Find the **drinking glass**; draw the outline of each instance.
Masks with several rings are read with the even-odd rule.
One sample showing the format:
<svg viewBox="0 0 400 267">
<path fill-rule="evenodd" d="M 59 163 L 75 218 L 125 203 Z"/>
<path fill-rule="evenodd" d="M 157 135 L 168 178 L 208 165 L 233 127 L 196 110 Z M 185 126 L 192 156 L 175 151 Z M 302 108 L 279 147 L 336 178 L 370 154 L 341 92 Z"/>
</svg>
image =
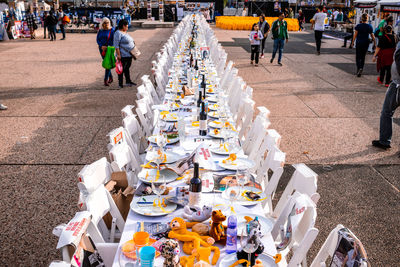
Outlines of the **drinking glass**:
<svg viewBox="0 0 400 267">
<path fill-rule="evenodd" d="M 161 183 L 154 181 L 151 183 L 152 190 L 157 196 L 157 206 L 153 206 L 155 210 L 159 210 L 161 205 L 162 205 L 161 200 L 161 196 L 165 191 L 167 187 L 166 184 L 164 175 L 161 175 L 161 172 L 159 180 L 161 180 Z"/>
<path fill-rule="evenodd" d="M 239 197 L 239 193 L 240 193 L 238 189 L 237 184 L 234 179 L 230 179 L 227 184 L 226 187 L 227 192 L 229 200 L 230 204 L 229 202 L 228 208 L 225 212 L 224 214 L 228 217 L 228 216 L 233 215 L 236 213 L 234 209 L 234 204 L 238 197 Z"/>
<path fill-rule="evenodd" d="M 238 198 L 240 198 L 244 190 L 244 186 L 250 181 L 250 175 L 249 170 L 245 167 L 247 166 L 239 166 L 236 173 L 236 179 L 239 186 L 239 194 Z"/>
</svg>

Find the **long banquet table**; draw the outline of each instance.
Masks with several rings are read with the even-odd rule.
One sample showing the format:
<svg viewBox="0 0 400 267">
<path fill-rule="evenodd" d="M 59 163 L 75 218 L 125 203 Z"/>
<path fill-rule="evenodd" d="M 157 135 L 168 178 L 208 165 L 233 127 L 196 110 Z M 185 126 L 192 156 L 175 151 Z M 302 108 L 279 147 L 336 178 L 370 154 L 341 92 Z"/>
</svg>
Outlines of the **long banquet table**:
<svg viewBox="0 0 400 267">
<path fill-rule="evenodd" d="M 171 222 L 174 217 L 182 217 L 183 209 L 178 208 L 173 212 L 165 216 L 159 217 L 152 217 L 140 215 L 136 213 L 131 209 L 129 212 L 125 225 L 113 263 L 113 267 L 124 266 L 129 262 L 123 255 L 121 249 L 122 245 L 127 241 L 132 239 L 137 228 L 138 222 L 156 222 L 167 223 Z M 173 144 L 168 144 L 167 149 L 178 153 L 182 155 L 188 155 L 199 143 L 198 128 L 192 126 L 192 117 L 190 112 L 180 113 L 184 119 L 186 127 L 186 136 L 184 142 Z M 162 104 L 166 104 L 171 97 L 170 91 L 176 86 L 174 74 L 179 72 L 182 67 L 182 57 L 185 57 L 185 42 L 189 42 L 184 38 L 179 45 L 179 49 L 175 55 L 173 64 L 169 74 L 169 81 L 167 85 L 167 92 Z M 242 213 L 258 215 L 265 214 L 260 203 L 249 207 L 245 207 L 235 203 L 233 207 L 236 213 Z M 210 80 L 215 82 L 214 90 L 217 90 L 218 77 L 211 59 L 208 59 L 203 69 Z M 265 252 L 274 256 L 277 252 L 271 233 L 267 231 L 262 239 L 265 248 Z M 201 141 L 208 144 L 219 143 L 219 141 L 207 135 Z M 186 186 L 184 180 L 180 180 L 167 184 L 170 187 Z M 222 258 L 226 256 L 224 247 L 216 243 L 215 245 L 219 246 L 221 250 L 220 260 L 217 264 L 218 267 Z M 203 193 L 203 199 L 215 199 L 215 193 Z M 198 46 L 206 46 L 204 37 L 200 35 L 198 38 Z M 163 259 L 161 256 L 156 258 L 154 266 L 162 266 Z M 213 155 L 214 162 L 217 162 L 227 157 L 225 156 Z M 227 171 L 217 167 L 209 171 L 222 173 Z M 195 105 L 195 98 L 189 105 L 184 108 L 193 108 Z M 283 259 L 277 266 L 286 266 L 286 261 Z M 246 157 L 242 150 L 236 154 L 242 157 Z M 158 117 L 158 111 L 156 109 L 154 118 Z M 195 97 L 186 96 L 186 101 L 190 99 Z M 159 130 L 156 126 L 154 132 L 155 135 Z M 233 125 L 234 123 L 231 117 L 229 120 Z M 216 199 L 222 199 L 218 194 Z M 235 142 L 239 144 L 237 137 Z M 181 254 L 184 255 L 181 249 Z M 174 192 L 170 192 L 172 195 Z"/>
</svg>

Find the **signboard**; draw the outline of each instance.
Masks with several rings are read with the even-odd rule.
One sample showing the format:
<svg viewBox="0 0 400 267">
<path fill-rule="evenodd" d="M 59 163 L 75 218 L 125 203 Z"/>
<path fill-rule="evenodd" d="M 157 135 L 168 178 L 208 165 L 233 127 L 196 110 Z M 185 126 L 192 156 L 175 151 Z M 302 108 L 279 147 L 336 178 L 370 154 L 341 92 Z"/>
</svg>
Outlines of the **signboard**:
<svg viewBox="0 0 400 267">
<path fill-rule="evenodd" d="M 400 5 L 396 6 L 392 5 L 394 6 L 388 6 L 385 5 L 381 6 L 381 11 L 384 12 L 400 13 Z"/>
</svg>

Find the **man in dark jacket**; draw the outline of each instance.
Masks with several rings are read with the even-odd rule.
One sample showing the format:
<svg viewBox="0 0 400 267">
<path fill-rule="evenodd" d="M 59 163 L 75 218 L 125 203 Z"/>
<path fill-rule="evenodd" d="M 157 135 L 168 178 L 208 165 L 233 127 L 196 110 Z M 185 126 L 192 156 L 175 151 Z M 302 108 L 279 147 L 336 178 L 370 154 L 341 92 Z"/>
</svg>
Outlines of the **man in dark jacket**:
<svg viewBox="0 0 400 267">
<path fill-rule="evenodd" d="M 387 90 L 381 113 L 380 120 L 380 135 L 379 140 L 372 141 L 372 145 L 379 148 L 386 149 L 391 148 L 390 144 L 392 136 L 392 126 L 393 116 L 395 111 L 400 105 L 400 43 L 398 43 L 396 51 L 394 57 L 394 61 L 391 68 L 392 81 Z"/>
<path fill-rule="evenodd" d="M 273 63 L 276 53 L 279 49 L 278 61 L 278 65 L 282 66 L 281 60 L 282 58 L 283 50 L 285 41 L 285 39 L 287 44 L 288 40 L 289 36 L 288 37 L 287 22 L 284 20 L 285 16 L 281 11 L 277 20 L 273 22 L 272 27 L 272 33 L 274 41 L 273 51 L 272 56 L 270 63 Z"/>
</svg>

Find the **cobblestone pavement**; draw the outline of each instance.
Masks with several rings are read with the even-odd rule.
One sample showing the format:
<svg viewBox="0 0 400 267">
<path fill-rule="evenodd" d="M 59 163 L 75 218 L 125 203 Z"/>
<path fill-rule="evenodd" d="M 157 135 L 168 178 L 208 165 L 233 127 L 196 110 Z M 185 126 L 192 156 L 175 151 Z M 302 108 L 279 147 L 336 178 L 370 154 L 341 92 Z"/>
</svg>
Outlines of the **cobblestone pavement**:
<svg viewBox="0 0 400 267">
<path fill-rule="evenodd" d="M 373 266 L 397 266 L 400 236 L 396 230 L 400 217 L 399 196 L 400 160 L 397 156 L 400 139 L 400 118 L 397 114 L 394 121 L 393 149 L 381 151 L 372 147 L 369 142 L 378 136 L 380 110 L 386 89 L 377 84 L 374 64 L 368 59 L 364 77 L 354 77 L 354 50 L 342 49 L 339 41 L 324 38 L 321 57 L 314 54 L 313 34 L 306 33 L 293 33 L 285 49 L 282 67 L 269 63 L 272 44 L 268 39 L 266 58 L 262 59 L 258 68 L 251 67 L 247 32 L 216 29 L 216 34 L 246 82 L 253 87 L 256 104 L 268 107 L 271 111 L 271 126 L 282 135 L 281 149 L 287 153 L 287 165 L 278 192 L 282 191 L 293 170 L 290 164 L 304 162 L 319 174 L 318 190 L 322 197 L 318 205 L 317 228 L 321 231 L 309 255 L 312 259 L 332 228 L 340 223 L 350 228 L 364 243 Z M 78 189 L 76 175 L 83 166 L 107 155 L 107 132 L 121 125 L 120 109 L 127 104 L 133 104 L 136 97 L 136 89 L 110 90 L 102 85 L 103 70 L 95 41 L 95 34 L 68 34 L 66 41 L 20 40 L 0 44 L 0 57 L 3 63 L 0 73 L 0 102 L 8 106 L 9 110 L 0 112 L 0 178 L 2 182 L 0 193 L 3 197 L 0 220 L 3 230 L 0 236 L 1 266 L 47 266 L 51 260 L 60 259 L 60 253 L 55 249 L 58 240 L 51 233 L 53 227 L 70 219 L 77 210 Z M 151 60 L 171 33 L 172 29 L 140 30 L 130 32 L 143 53 L 143 57 L 133 64 L 131 74 L 138 84 L 142 75 L 150 72 Z M 118 87 L 114 81 L 112 89 Z"/>
</svg>

